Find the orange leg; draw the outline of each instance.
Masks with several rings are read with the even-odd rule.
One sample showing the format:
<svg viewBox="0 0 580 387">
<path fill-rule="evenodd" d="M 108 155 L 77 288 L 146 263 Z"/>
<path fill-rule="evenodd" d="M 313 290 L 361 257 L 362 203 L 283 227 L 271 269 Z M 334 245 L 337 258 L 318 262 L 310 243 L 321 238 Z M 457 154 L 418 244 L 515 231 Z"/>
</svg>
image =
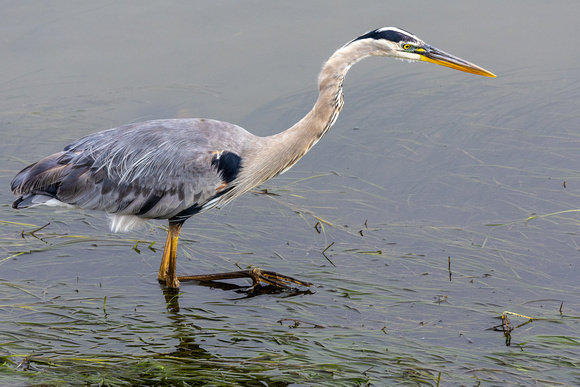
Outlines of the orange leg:
<svg viewBox="0 0 580 387">
<path fill-rule="evenodd" d="M 162 259 L 158 276 L 158 280 L 162 283 L 165 283 L 168 288 L 179 288 L 180 284 L 176 274 L 176 258 L 178 239 L 182 225 L 181 223 L 177 224 L 173 224 L 169 223 L 168 233 Z"/>
<path fill-rule="evenodd" d="M 292 283 L 308 287 L 312 284 L 270 271 L 264 271 L 257 268 L 233 272 L 176 277 L 176 256 L 178 240 L 182 225 L 182 223 L 176 224 L 170 222 L 167 237 L 159 272 L 158 277 L 159 282 L 165 284 L 168 288 L 177 289 L 180 287 L 180 281 L 209 281 L 238 278 L 251 278 L 253 282 L 252 289 L 261 282 L 271 285 L 281 287 L 289 287 Z"/>
</svg>

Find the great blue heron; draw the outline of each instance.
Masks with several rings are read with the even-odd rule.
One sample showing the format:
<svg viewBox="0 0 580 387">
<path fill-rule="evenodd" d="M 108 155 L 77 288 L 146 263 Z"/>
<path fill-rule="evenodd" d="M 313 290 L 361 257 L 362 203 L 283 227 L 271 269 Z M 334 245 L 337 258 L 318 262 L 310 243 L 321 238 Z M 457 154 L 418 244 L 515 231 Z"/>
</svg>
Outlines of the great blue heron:
<svg viewBox="0 0 580 387">
<path fill-rule="evenodd" d="M 495 75 L 473 64 L 434 48 L 409 32 L 393 27 L 384 27 L 365 33 L 337 50 L 324 65 L 318 79 L 319 96 L 312 110 L 294 126 L 278 134 L 260 138 L 233 124 L 207 119 L 170 119 L 131 124 L 89 135 L 65 147 L 63 151 L 47 157 L 25 168 L 15 176 L 11 184 L 12 192 L 19 197 L 12 205 L 16 210 L 37 205 L 62 206 L 104 211 L 110 215 L 112 232 L 127 231 L 150 219 L 168 219 L 169 228 L 158 277 L 169 288 L 178 288 L 181 280 L 210 280 L 245 277 L 252 277 L 255 287 L 260 281 L 279 286 L 286 286 L 292 283 L 309 286 L 309 283 L 275 273 L 256 269 L 227 273 L 180 277 L 176 276 L 176 253 L 179 233 L 184 222 L 192 216 L 217 206 L 222 206 L 245 192 L 292 167 L 334 124 L 343 106 L 342 86 L 345 75 L 352 65 L 367 56 L 384 56 L 413 61 L 426 61 L 470 73 L 491 77 Z"/>
</svg>

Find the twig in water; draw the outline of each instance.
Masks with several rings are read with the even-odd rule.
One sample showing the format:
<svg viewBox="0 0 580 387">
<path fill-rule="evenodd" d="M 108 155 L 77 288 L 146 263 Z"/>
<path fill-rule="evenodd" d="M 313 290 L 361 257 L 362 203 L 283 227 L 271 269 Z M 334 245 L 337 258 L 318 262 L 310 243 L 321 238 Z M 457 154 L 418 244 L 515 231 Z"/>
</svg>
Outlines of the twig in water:
<svg viewBox="0 0 580 387">
<path fill-rule="evenodd" d="M 334 245 L 334 242 L 333 242 L 325 248 L 322 252 L 321 254 L 335 267 L 337 266 L 326 256 L 325 252 L 333 245 Z"/>
<path fill-rule="evenodd" d="M 26 231 L 28 232 L 22 231 L 21 235 L 23 239 L 25 239 L 24 235 L 27 234 L 39 239 L 35 234 L 37 232 L 45 228 L 50 225 L 50 222 L 46 224 L 45 225 L 31 231 Z"/>
<path fill-rule="evenodd" d="M 450 282 L 452 278 L 451 265 L 451 260 L 449 255 L 448 258 L 448 265 L 449 277 Z"/>
<path fill-rule="evenodd" d="M 302 324 L 307 324 L 311 325 L 315 328 L 326 328 L 326 326 L 318 324 L 308 322 L 296 319 L 290 318 L 284 318 L 280 320 L 277 322 L 281 324 L 285 321 L 290 321 L 294 322 L 294 324 L 293 328 L 299 327 L 301 323 Z"/>
<path fill-rule="evenodd" d="M 320 222 L 317 222 L 314 227 L 314 228 L 317 232 L 318 233 L 320 234 L 321 233 L 320 226 L 321 226 Z"/>
</svg>

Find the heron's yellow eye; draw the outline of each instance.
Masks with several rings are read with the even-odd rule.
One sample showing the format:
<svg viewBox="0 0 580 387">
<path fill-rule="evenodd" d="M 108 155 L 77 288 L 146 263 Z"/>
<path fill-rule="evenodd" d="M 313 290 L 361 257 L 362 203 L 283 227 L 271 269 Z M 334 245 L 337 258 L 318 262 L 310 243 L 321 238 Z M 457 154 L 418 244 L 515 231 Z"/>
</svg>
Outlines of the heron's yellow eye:
<svg viewBox="0 0 580 387">
<path fill-rule="evenodd" d="M 404 50 L 408 50 L 412 48 L 413 46 L 410 44 L 403 44 L 402 47 Z"/>
</svg>

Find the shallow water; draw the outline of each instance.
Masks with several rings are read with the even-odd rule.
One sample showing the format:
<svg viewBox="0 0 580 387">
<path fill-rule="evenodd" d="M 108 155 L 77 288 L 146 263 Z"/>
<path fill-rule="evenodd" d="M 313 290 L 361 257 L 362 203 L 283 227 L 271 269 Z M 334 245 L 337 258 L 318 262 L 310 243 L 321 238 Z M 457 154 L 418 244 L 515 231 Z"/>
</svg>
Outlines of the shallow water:
<svg viewBox="0 0 580 387">
<path fill-rule="evenodd" d="M 577 2 L 511 2 L 407 4 L 379 1 L 359 5 L 350 2 L 270 3 L 266 2 L 158 3 L 9 3 L 0 16 L 0 94 L 1 168 L 0 347 L 2 384 L 120 384 L 365 385 L 437 385 L 520 384 L 578 385 L 580 364 L 578 199 L 579 53 L 566 47 L 577 33 Z M 493 80 L 438 67 L 376 58 L 357 63 L 345 80 L 345 107 L 335 127 L 291 171 L 261 186 L 269 195 L 257 191 L 238 198 L 234 204 L 187 221 L 180 242 L 178 272 L 185 274 L 226 271 L 251 266 L 275 270 L 316 284 L 312 291 L 270 291 L 252 297 L 245 292 L 249 282 L 242 280 L 223 285 L 184 284 L 178 297 L 165 291 L 155 281 L 165 232 L 161 222 L 128 234 L 109 234 L 104 214 L 55 211 L 51 209 L 12 210 L 9 181 L 19 169 L 89 133 L 130 122 L 169 117 L 210 117 L 234 122 L 261 136 L 281 131 L 300 119 L 315 101 L 315 76 L 332 51 L 368 29 L 391 24 L 412 31 L 434 46 L 475 63 L 499 75 Z M 536 319 L 506 335 L 496 329 L 505 310 Z M 507 315 L 515 327 L 528 319 Z"/>
</svg>

